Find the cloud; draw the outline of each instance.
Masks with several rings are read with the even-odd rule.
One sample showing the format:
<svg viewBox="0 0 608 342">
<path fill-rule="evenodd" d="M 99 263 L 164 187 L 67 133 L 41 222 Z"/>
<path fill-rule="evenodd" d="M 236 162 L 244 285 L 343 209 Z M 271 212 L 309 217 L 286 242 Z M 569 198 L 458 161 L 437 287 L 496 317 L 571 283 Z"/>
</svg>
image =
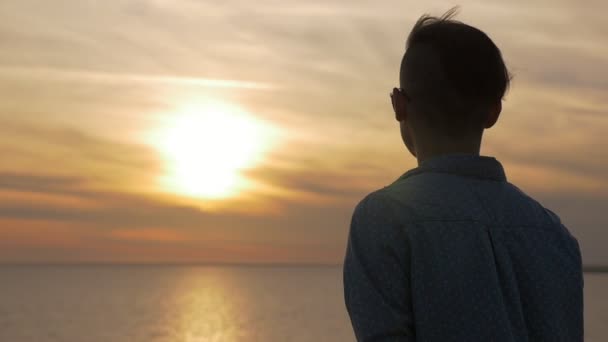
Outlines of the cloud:
<svg viewBox="0 0 608 342">
<path fill-rule="evenodd" d="M 0 173 L 0 189 L 5 190 L 10 190 L 28 192 L 41 192 L 57 194 L 76 194 L 71 189 L 81 184 L 83 180 L 73 177 L 62 176 L 56 177 L 35 176 L 16 173 Z M 75 192 L 80 195 L 82 193 Z"/>
<path fill-rule="evenodd" d="M 126 253 L 109 258 L 115 261 L 205 261 L 236 262 L 245 260 L 263 262 L 293 261 L 298 262 L 333 262 L 340 258 L 344 244 L 343 237 L 347 228 L 342 222 L 350 216 L 350 206 L 329 206 L 321 207 L 292 202 L 287 204 L 281 214 L 259 216 L 206 212 L 198 208 L 180 205 L 138 195 L 80 189 L 75 185 L 83 182 L 67 182 L 62 178 L 23 175 L 15 176 L 1 174 L 0 178 L 4 179 L 0 192 L 0 231 L 3 243 L 13 247 L 0 251 L 0 259 L 25 260 L 36 259 L 31 254 L 35 248 L 43 247 L 47 250 L 48 260 L 67 261 L 64 257 L 69 249 L 76 254 L 71 261 L 109 260 L 101 251 L 112 251 Z M 20 189 L 28 193 L 44 193 L 50 196 L 67 193 L 77 198 L 94 199 L 97 205 L 92 207 L 62 206 L 60 202 L 42 203 L 32 200 L 26 203 L 15 203 L 1 196 L 6 189 Z M 67 189 L 53 187 L 59 184 L 69 185 Z M 28 180 L 28 185 L 24 188 L 18 183 Z M 158 254 L 159 249 L 167 253 Z"/>
<path fill-rule="evenodd" d="M 273 88 L 272 84 L 248 81 L 217 79 L 202 78 L 181 76 L 141 74 L 119 73 L 113 73 L 87 70 L 67 69 L 35 67 L 27 67 L 13 66 L 9 67 L 0 68 L 0 73 L 5 77 L 11 77 L 19 80 L 28 79 L 47 82 L 51 81 L 70 82 L 113 84 L 136 84 L 140 83 L 147 84 L 159 84 L 202 87 L 219 88 L 230 88 L 253 89 L 264 90 Z"/>
<path fill-rule="evenodd" d="M 5 158 L 0 171 L 7 172 L 3 185 L 9 179 L 23 186 L 25 182 L 36 181 L 31 179 L 19 180 L 19 174 L 23 173 L 46 176 L 61 177 L 41 181 L 56 182 L 46 184 L 55 188 L 78 182 L 83 182 L 90 186 L 95 186 L 113 189 L 119 188 L 124 191 L 140 190 L 150 184 L 161 167 L 161 163 L 156 153 L 146 146 L 109 141 L 69 127 L 53 124 L 34 124 L 22 121 L 1 121 L 4 132 L 3 137 L 0 141 L 0 148 Z M 33 183 L 29 186 L 41 185 Z"/>
<path fill-rule="evenodd" d="M 183 258 L 246 258 L 250 256 L 295 260 L 330 258 L 339 261 L 352 206 L 367 192 L 386 185 L 416 163 L 403 148 L 387 95 L 395 84 L 408 30 L 421 13 L 440 14 L 453 5 L 445 0 L 420 3 L 361 1 L 345 4 L 339 1 L 201 1 L 179 0 L 57 1 L 9 0 L 0 2 L 0 13 L 7 13 L 0 24 L 0 152 L 4 158 L 0 166 L 0 222 L 30 229 L 17 240 L 22 244 L 48 228 L 67 240 L 77 236 L 83 247 L 74 240 L 62 251 L 59 237 L 38 258 L 102 258 L 109 254 L 153 258 L 155 253 Z M 523 188 L 547 200 L 580 235 L 587 256 L 594 260 L 608 260 L 600 243 L 608 238 L 599 232 L 607 187 L 606 132 L 607 51 L 604 42 L 608 27 L 605 22 L 606 2 L 595 1 L 583 7 L 566 1 L 508 2 L 464 0 L 460 19 L 482 28 L 495 40 L 516 76 L 499 124 L 486 134 L 483 150 L 498 157 L 507 168 L 507 176 Z M 164 163 L 153 148 L 138 140 L 161 116 L 168 120 L 183 102 L 207 97 L 240 104 L 257 117 L 270 121 L 282 130 L 282 139 L 261 164 L 243 174 L 261 187 L 232 201 L 228 207 L 215 212 L 175 195 L 158 193 L 156 176 L 164 172 Z M 177 237 L 165 246 L 154 241 L 154 236 Z M 12 248 L 12 257 L 28 254 Z M 0 234 L 17 238 L 6 229 Z"/>
</svg>

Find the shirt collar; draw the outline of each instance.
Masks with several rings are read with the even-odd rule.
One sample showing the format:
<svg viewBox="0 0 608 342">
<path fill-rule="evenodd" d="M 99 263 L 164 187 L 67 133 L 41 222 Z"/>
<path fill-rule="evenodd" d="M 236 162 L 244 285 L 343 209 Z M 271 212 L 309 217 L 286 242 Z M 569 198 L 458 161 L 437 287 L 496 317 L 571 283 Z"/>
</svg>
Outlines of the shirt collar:
<svg viewBox="0 0 608 342">
<path fill-rule="evenodd" d="M 422 162 L 419 166 L 404 173 L 398 180 L 401 180 L 414 175 L 428 172 L 443 173 L 482 179 L 505 182 L 506 178 L 503 167 L 500 162 L 493 157 L 468 154 L 459 154 L 450 154 L 433 157 Z"/>
</svg>

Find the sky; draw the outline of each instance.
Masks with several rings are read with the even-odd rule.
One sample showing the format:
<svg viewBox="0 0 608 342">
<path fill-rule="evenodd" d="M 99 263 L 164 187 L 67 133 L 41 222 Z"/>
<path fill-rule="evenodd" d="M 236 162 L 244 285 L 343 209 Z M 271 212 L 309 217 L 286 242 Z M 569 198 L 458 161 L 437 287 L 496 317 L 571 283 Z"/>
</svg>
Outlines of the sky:
<svg viewBox="0 0 608 342">
<path fill-rule="evenodd" d="M 457 4 L 446 1 L 349 1 L 327 0 L 296 1 L 82 0 L 2 0 L 0 8 L 0 263 L 156 262 L 249 263 L 340 263 L 343 258 L 350 219 L 354 207 L 365 194 L 389 184 L 417 163 L 402 144 L 388 94 L 398 81 L 398 70 L 407 35 L 416 19 L 424 13 L 439 15 Z M 580 243 L 585 265 L 608 265 L 608 157 L 608 94 L 608 24 L 604 18 L 608 5 L 605 1 L 483 1 L 461 1 L 458 19 L 482 29 L 497 43 L 514 78 L 498 124 L 485 133 L 481 154 L 495 157 L 504 165 L 508 180 L 557 213 Z"/>
</svg>

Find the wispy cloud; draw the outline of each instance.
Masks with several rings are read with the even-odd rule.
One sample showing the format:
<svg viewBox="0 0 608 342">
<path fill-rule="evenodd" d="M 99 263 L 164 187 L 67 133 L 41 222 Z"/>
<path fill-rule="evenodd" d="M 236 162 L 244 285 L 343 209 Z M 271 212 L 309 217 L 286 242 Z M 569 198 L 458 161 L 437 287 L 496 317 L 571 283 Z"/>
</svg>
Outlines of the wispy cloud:
<svg viewBox="0 0 608 342">
<path fill-rule="evenodd" d="M 2 127 L 0 177 L 0 237 L 24 247 L 31 238 L 30 249 L 3 248 L 5 258 L 19 258 L 44 245 L 44 239 L 33 237 L 48 228 L 65 239 L 47 240 L 48 248 L 38 258 L 100 258 L 109 253 L 153 259 L 155 253 L 183 259 L 272 257 L 270 250 L 286 260 L 339 260 L 352 207 L 367 192 L 385 185 L 416 163 L 402 146 L 387 94 L 395 84 L 407 32 L 421 13 L 439 14 L 451 7 L 451 2 L 355 1 L 226 1 L 158 0 L 76 1 L 8 0 L 0 2 L 0 121 Z M 606 150 L 608 72 L 607 49 L 604 43 L 608 28 L 604 18 L 607 2 L 593 1 L 583 6 L 566 1 L 508 2 L 469 0 L 462 2 L 461 19 L 486 31 L 497 42 L 516 77 L 498 125 L 487 132 L 482 152 L 495 155 L 506 166 L 508 178 L 533 195 L 543 197 L 571 225 L 582 241 L 585 257 L 594 262 L 606 262 L 608 256 L 600 243 L 608 240 L 599 230 L 608 190 Z M 181 100 L 209 98 L 240 104 L 254 115 L 274 123 L 282 132 L 282 141 L 261 163 L 243 173 L 260 187 L 231 201 L 232 210 L 211 212 L 177 196 L 169 198 L 154 188 L 155 178 L 165 166 L 155 150 L 137 138 L 161 114 L 170 119 Z M 5 228 L 8 224 L 20 228 L 24 234 Z M 195 242 L 185 247 L 182 237 Z M 255 208 L 248 213 L 233 208 Z M 171 240 L 164 246 L 157 239 Z"/>
<path fill-rule="evenodd" d="M 42 67 L 22 67 L 12 66 L 10 67 L 0 67 L 0 73 L 3 77 L 16 78 L 20 80 L 26 79 L 41 80 L 46 82 L 51 81 L 63 81 L 87 83 L 93 82 L 94 83 L 127 84 L 135 85 L 140 84 L 153 85 L 157 84 L 170 86 L 172 85 L 219 88 L 261 89 L 259 90 L 274 89 L 273 85 L 268 83 L 238 80 L 216 79 L 163 75 L 116 73 L 83 70 L 65 69 Z"/>
</svg>

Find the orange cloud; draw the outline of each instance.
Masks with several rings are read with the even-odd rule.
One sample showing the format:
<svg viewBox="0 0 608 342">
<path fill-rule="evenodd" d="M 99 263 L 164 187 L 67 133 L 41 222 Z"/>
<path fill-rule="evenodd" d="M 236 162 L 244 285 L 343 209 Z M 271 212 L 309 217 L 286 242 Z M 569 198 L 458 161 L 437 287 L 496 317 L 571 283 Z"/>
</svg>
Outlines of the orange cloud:
<svg viewBox="0 0 608 342">
<path fill-rule="evenodd" d="M 113 230 L 109 233 L 109 237 L 123 241 L 146 242 L 184 242 L 189 241 L 188 236 L 176 230 L 157 228 L 148 228 L 144 229 L 121 229 Z"/>
</svg>

